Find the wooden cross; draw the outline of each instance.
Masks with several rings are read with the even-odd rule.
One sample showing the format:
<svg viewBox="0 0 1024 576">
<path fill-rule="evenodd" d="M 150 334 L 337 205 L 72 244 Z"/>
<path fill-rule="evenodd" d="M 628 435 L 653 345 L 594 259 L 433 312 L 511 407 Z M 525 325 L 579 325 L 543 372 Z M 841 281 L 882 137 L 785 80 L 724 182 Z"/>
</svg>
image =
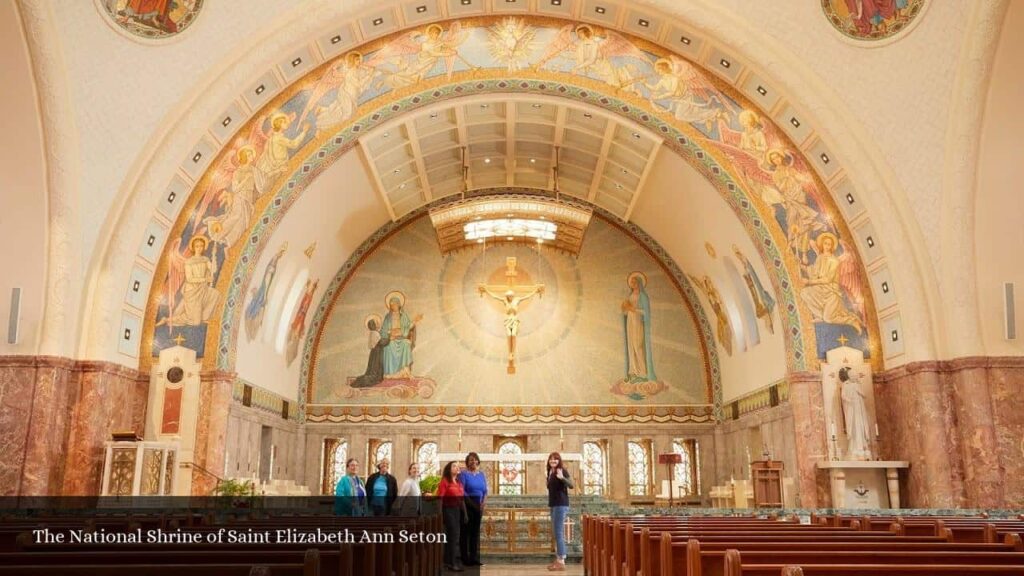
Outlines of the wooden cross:
<svg viewBox="0 0 1024 576">
<path fill-rule="evenodd" d="M 507 374 L 515 374 L 515 347 L 519 324 L 518 309 L 520 303 L 538 294 L 542 297 L 544 290 L 544 284 L 522 285 L 516 285 L 517 269 L 517 257 L 506 257 L 506 285 L 496 285 L 478 284 L 478 291 L 481 297 L 485 294 L 502 303 L 505 308 L 505 316 L 504 325 L 509 348 Z"/>
</svg>

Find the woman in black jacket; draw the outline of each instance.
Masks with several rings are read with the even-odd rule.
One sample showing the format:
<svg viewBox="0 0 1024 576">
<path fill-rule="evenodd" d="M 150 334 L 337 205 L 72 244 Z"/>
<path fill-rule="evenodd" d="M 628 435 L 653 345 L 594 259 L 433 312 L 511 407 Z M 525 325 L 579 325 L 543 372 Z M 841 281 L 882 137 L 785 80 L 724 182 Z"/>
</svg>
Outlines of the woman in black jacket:
<svg viewBox="0 0 1024 576">
<path fill-rule="evenodd" d="M 565 571 L 566 546 L 564 535 L 564 525 L 569 509 L 569 502 L 568 489 L 573 488 L 573 484 L 558 452 L 553 452 L 548 456 L 547 469 L 548 504 L 551 511 L 552 531 L 556 541 L 556 560 L 547 567 L 549 571 Z"/>
<path fill-rule="evenodd" d="M 396 478 L 389 473 L 389 462 L 386 458 L 377 463 L 377 471 L 366 480 L 366 493 L 373 516 L 379 516 L 390 515 L 393 503 L 397 497 L 398 490 Z"/>
</svg>

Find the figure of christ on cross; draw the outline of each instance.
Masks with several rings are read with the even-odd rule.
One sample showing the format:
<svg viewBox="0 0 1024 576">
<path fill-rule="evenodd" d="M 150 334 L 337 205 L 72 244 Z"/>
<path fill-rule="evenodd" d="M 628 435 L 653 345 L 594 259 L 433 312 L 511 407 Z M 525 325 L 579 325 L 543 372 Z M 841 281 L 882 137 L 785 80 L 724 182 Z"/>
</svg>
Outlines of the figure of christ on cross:
<svg viewBox="0 0 1024 576">
<path fill-rule="evenodd" d="M 509 348 L 507 374 L 515 374 L 515 353 L 516 339 L 520 322 L 518 315 L 518 306 L 524 301 L 536 295 L 542 296 L 544 292 L 544 284 L 526 285 L 516 285 L 515 279 L 518 274 L 516 268 L 518 260 L 514 257 L 507 257 L 506 262 L 506 286 L 478 284 L 478 290 L 481 296 L 487 295 L 502 303 L 505 308 L 505 314 L 504 325 Z"/>
</svg>

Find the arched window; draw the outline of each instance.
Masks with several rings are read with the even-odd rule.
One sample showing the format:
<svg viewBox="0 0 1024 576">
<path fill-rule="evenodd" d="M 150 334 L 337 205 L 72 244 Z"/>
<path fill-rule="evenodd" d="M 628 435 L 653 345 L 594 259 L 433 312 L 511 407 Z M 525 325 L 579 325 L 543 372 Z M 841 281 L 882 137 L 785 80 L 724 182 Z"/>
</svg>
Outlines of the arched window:
<svg viewBox="0 0 1024 576">
<path fill-rule="evenodd" d="M 628 457 L 629 479 L 629 494 L 632 496 L 644 496 L 649 494 L 650 490 L 650 457 L 649 442 L 631 441 L 627 445 Z"/>
<path fill-rule="evenodd" d="M 582 449 L 582 461 L 583 493 L 587 495 L 602 495 L 606 493 L 606 477 L 607 465 L 604 448 L 599 442 L 583 442 Z"/>
<path fill-rule="evenodd" d="M 368 474 L 376 471 L 376 467 L 379 462 L 386 459 L 390 462 L 393 460 L 392 455 L 392 451 L 393 445 L 391 441 L 379 441 L 372 448 L 370 465 L 368 469 Z"/>
<path fill-rule="evenodd" d="M 672 451 L 681 456 L 681 463 L 674 465 L 674 481 L 677 486 L 681 486 L 683 493 L 689 495 L 694 493 L 693 486 L 693 473 L 691 453 L 687 441 L 681 440 L 674 440 L 672 444 Z"/>
<path fill-rule="evenodd" d="M 337 482 L 345 473 L 345 463 L 348 457 L 348 444 L 346 440 L 342 439 L 326 439 L 324 442 L 324 468 L 322 492 L 325 494 L 333 494 Z"/>
<path fill-rule="evenodd" d="M 501 456 L 511 456 L 515 459 L 499 461 L 497 482 L 499 495 L 520 495 L 524 494 L 525 476 L 524 462 L 520 459 L 524 451 L 518 443 L 510 440 L 503 443 L 498 447 L 497 453 Z"/>
<path fill-rule="evenodd" d="M 416 462 L 418 463 L 421 477 L 433 475 L 440 475 L 440 470 L 438 456 L 438 443 L 431 441 L 426 441 L 419 445 L 416 455 Z"/>
</svg>

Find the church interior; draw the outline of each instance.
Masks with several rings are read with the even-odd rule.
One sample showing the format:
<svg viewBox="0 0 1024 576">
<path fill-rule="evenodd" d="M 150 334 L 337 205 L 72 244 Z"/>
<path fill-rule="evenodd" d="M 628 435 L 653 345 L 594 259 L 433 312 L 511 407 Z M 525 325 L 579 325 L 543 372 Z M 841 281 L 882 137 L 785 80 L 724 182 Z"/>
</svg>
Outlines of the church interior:
<svg viewBox="0 0 1024 576">
<path fill-rule="evenodd" d="M 425 480 L 476 452 L 490 492 L 480 540 L 491 565 L 550 555 L 548 454 L 557 451 L 574 480 L 567 531 L 571 569 L 597 574 L 672 574 L 673 542 L 688 556 L 686 531 L 770 530 L 786 518 L 803 527 L 914 535 L 1007 545 L 1005 575 L 1022 569 L 1024 552 L 1024 352 L 1014 286 L 1024 283 L 1024 203 L 1019 192 L 1023 117 L 1024 2 L 912 0 L 328 0 L 221 2 L 213 0 L 3 0 L 0 4 L 0 55 L 5 73 L 0 192 L 0 439 L 0 502 L 23 497 L 206 496 L 240 490 L 258 496 L 332 497 L 352 458 L 365 478 L 386 461 L 400 483 L 414 463 Z M 713 535 L 681 573 L 698 573 L 708 554 L 730 574 L 755 574 L 715 544 Z M 640 526 L 665 531 L 671 518 L 685 536 L 642 539 Z M 435 558 L 423 564 L 396 564 L 394 573 L 430 574 Z"/>
</svg>

